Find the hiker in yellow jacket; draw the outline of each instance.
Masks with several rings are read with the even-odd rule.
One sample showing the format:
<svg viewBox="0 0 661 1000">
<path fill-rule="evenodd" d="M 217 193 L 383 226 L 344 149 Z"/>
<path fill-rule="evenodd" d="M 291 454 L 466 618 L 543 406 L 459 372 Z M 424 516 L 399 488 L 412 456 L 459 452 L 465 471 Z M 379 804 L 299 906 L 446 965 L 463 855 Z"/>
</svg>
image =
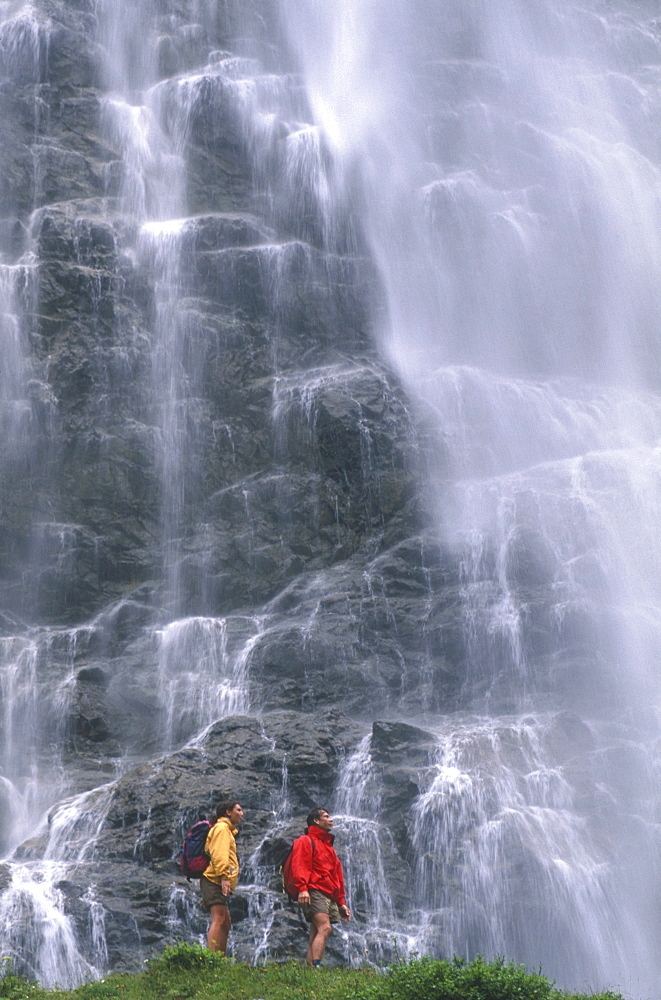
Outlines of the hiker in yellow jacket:
<svg viewBox="0 0 661 1000">
<path fill-rule="evenodd" d="M 210 950 L 225 954 L 231 922 L 228 904 L 230 895 L 234 890 L 238 881 L 239 869 L 235 838 L 244 814 L 239 802 L 229 800 L 220 803 L 215 810 L 216 821 L 210 830 L 205 843 L 205 852 L 209 855 L 210 861 L 200 880 L 203 904 L 210 911 L 211 919 L 207 941 Z"/>
</svg>

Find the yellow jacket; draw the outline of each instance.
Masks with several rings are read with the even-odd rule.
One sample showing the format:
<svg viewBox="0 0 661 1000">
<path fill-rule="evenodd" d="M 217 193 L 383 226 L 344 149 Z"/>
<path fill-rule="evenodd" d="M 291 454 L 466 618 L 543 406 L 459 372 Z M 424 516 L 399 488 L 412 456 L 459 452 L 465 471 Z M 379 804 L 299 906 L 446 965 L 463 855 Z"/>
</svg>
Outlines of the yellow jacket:
<svg viewBox="0 0 661 1000">
<path fill-rule="evenodd" d="M 234 891 L 238 881 L 239 867 L 235 838 L 238 831 L 231 823 L 228 817 L 220 817 L 208 833 L 205 845 L 205 852 L 210 856 L 210 863 L 203 873 L 206 878 L 219 885 L 223 880 L 230 880 L 230 891 Z"/>
</svg>

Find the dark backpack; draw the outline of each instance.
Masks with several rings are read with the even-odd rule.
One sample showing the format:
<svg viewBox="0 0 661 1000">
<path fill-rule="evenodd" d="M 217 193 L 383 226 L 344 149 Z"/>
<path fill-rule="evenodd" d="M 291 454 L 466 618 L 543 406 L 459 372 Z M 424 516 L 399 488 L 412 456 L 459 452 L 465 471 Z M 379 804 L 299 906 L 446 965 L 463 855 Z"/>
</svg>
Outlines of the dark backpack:
<svg viewBox="0 0 661 1000">
<path fill-rule="evenodd" d="M 288 851 L 281 864 L 280 869 L 282 880 L 282 890 L 287 896 L 290 901 L 296 902 L 298 898 L 298 891 L 296 888 L 292 871 L 292 858 L 295 840 L 290 846 Z M 308 834 L 302 836 L 309 836 L 311 843 L 312 852 L 314 855 L 315 846 L 313 837 Z"/>
<path fill-rule="evenodd" d="M 178 866 L 180 873 L 186 877 L 189 881 L 194 878 L 199 879 L 209 864 L 209 857 L 204 850 L 206 839 L 212 824 L 206 820 L 198 820 L 186 834 L 178 854 Z"/>
</svg>

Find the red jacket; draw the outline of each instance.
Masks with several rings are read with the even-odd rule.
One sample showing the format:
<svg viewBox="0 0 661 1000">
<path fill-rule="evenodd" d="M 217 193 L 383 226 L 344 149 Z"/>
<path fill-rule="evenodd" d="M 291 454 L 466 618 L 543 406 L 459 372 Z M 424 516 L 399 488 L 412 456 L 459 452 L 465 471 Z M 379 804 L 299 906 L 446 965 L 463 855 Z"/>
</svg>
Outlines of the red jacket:
<svg viewBox="0 0 661 1000">
<path fill-rule="evenodd" d="M 292 875 L 298 892 L 314 889 L 330 897 L 339 905 L 346 905 L 344 879 L 342 865 L 333 847 L 334 836 L 313 824 L 309 826 L 307 834 L 301 836 L 294 841 L 291 863 Z M 314 839 L 314 847 L 310 839 Z"/>
</svg>

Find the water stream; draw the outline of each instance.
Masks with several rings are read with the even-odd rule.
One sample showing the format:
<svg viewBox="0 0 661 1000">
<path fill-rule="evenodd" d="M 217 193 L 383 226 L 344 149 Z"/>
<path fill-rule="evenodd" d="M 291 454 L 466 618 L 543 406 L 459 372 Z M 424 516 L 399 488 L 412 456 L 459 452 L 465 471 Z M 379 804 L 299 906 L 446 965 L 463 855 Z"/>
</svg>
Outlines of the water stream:
<svg viewBox="0 0 661 1000">
<path fill-rule="evenodd" d="M 280 0 L 277 37 L 263 38 L 267 4 L 224 5 L 223 32 L 215 2 L 200 0 L 181 18 L 167 3 L 97 0 L 90 7 L 100 86 L 100 143 L 121 151 L 105 168 L 104 218 L 113 228 L 117 286 L 130 291 L 144 281 L 148 329 L 136 331 L 129 306 L 112 320 L 126 341 L 117 369 L 97 374 L 100 394 L 120 380 L 151 471 L 147 489 L 155 512 L 139 594 L 119 597 L 81 623 L 31 620 L 41 587 L 97 564 L 104 540 L 74 522 L 41 482 L 26 519 L 21 589 L 26 621 L 4 614 L 0 651 L 0 951 L 47 985 L 100 976 L 109 960 L 102 895 L 92 881 L 73 915 L 58 886 L 93 858 L 115 787 L 98 761 L 75 780 L 67 769 L 78 663 L 89 652 L 106 687 L 134 684 L 145 719 L 144 745 L 133 734 L 114 747 L 118 772 L 157 753 L 198 746 L 215 720 L 268 707 L 270 650 L 296 651 L 305 667 L 295 679 L 301 710 L 316 705 L 311 668 L 317 659 L 343 668 L 348 634 L 374 669 L 371 709 L 422 727 L 433 747 L 405 775 L 419 790 L 406 818 L 387 815 L 382 766 L 367 735 L 341 767 L 333 802 L 356 922 L 339 930 L 332 944 L 343 961 L 380 964 L 410 953 L 504 956 L 543 969 L 571 988 L 659 989 L 659 741 L 661 606 L 659 333 L 661 242 L 661 158 L 655 138 L 661 107 L 661 35 L 650 4 L 567 0 L 428 1 L 418 0 Z M 12 477 L 43 474 L 58 461 L 56 408 L 40 375 L 58 360 L 31 357 L 36 241 L 44 241 L 42 203 L 53 146 L 42 114 L 51 24 L 34 3 L 0 0 L 0 70 L 3 80 L 19 82 L 35 123 L 29 225 L 0 231 L 0 501 L 10 505 Z M 373 412 L 398 423 L 423 496 L 428 534 L 418 544 L 420 604 L 413 664 L 379 546 L 379 507 L 384 496 Z M 206 496 L 210 462 L 235 464 L 238 420 L 215 418 L 209 382 L 209 342 L 223 339 L 196 297 L 207 281 L 225 319 L 257 339 L 268 331 L 267 361 L 254 377 L 256 446 L 273 464 Z M 337 499 L 322 481 L 323 419 L 334 408 L 351 415 L 356 479 L 350 522 L 373 519 L 375 541 L 364 549 L 359 585 L 333 605 L 351 540 Z M 250 165 L 250 196 L 228 185 L 227 203 L 197 214 L 190 185 L 191 129 L 201 121 Z M 438 643 L 435 551 L 456 568 L 458 696 L 447 711 L 435 690 Z M 277 932 L 278 906 L 258 844 L 247 864 L 246 909 L 237 947 L 266 958 Z M 91 227 L 86 215 L 77 220 L 77 271 L 90 281 L 95 333 L 104 339 L 102 274 L 85 262 Z M 237 561 L 253 582 L 239 600 L 215 563 L 218 525 L 237 536 Z M 173 937 L 194 923 L 189 898 L 175 887 L 164 920 Z M 269 545 L 290 554 L 290 580 L 275 596 L 260 584 L 275 562 Z M 399 690 L 380 675 L 381 632 L 395 638 Z M 407 839 L 410 883 L 389 880 L 400 849 L 391 832 L 400 820 Z M 309 536 L 324 538 L 334 558 L 306 566 L 299 508 Z M 285 753 L 272 833 L 292 823 Z M 312 324 L 322 348 L 307 356 L 286 338 Z M 365 325 L 371 330 L 380 365 L 351 337 Z M 403 404 L 381 367 L 392 366 L 407 393 Z M 122 621 L 134 611 L 137 623 L 126 641 Z M 44 848 L 21 847 L 27 827 Z M 263 509 L 271 505 L 278 516 L 265 528 Z M 229 590 L 229 613 L 213 612 Z M 304 471 L 288 463 L 309 452 Z M 142 350 L 149 370 L 131 366 Z"/>
<path fill-rule="evenodd" d="M 658 108 L 659 41 L 647 8 L 570 2 L 417 4 L 413 2 L 311 3 L 297 11 L 281 6 L 303 75 L 314 124 L 332 162 L 327 181 L 340 213 L 351 191 L 355 225 L 369 246 L 380 276 L 383 307 L 374 321 L 381 348 L 397 367 L 419 412 L 436 427 L 436 463 L 427 484 L 439 532 L 459 558 L 467 670 L 463 686 L 464 706 L 497 721 L 462 721 L 452 733 L 443 732 L 433 778 L 415 806 L 416 900 L 421 900 L 417 937 L 424 951 L 540 956 L 565 981 L 627 979 L 627 968 L 656 968 L 654 907 L 641 884 L 655 879 L 659 830 L 644 798 L 628 808 L 645 830 L 634 880 L 622 876 L 628 842 L 612 812 L 623 807 L 615 776 L 602 771 L 597 787 L 611 809 L 579 803 L 566 766 L 558 767 L 544 742 L 547 709 L 571 708 L 594 720 L 594 759 L 618 754 L 623 742 L 641 746 L 642 783 L 659 771 L 656 744 L 635 721 L 658 711 L 661 565 L 656 517 L 659 495 L 659 156 L 651 135 Z"/>
</svg>

